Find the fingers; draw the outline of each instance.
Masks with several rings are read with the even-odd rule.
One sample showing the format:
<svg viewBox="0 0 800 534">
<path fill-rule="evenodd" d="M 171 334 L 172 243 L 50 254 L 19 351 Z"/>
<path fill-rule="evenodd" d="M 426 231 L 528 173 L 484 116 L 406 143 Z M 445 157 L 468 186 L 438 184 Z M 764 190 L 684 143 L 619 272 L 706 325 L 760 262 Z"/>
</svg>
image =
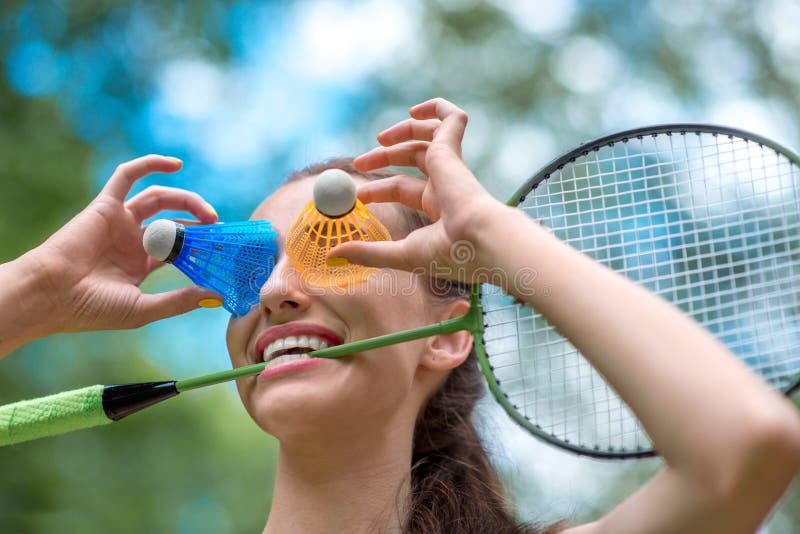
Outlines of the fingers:
<svg viewBox="0 0 800 534">
<path fill-rule="evenodd" d="M 180 224 L 184 226 L 195 226 L 199 225 L 204 224 L 203 222 L 195 219 L 177 218 L 170 218 L 174 222 Z"/>
<path fill-rule="evenodd" d="M 328 251 L 328 258 L 335 257 L 342 257 L 353 263 L 372 267 L 397 269 L 414 272 L 425 271 L 431 266 L 431 262 L 435 256 L 435 250 L 439 241 L 435 235 L 442 230 L 435 224 L 416 229 L 404 238 L 397 241 L 379 241 L 375 242 L 357 241 L 350 241 L 339 245 Z"/>
<path fill-rule="evenodd" d="M 181 160 L 171 157 L 156 155 L 147 155 L 119 165 L 104 187 L 102 193 L 109 195 L 118 200 L 123 201 L 129 192 L 134 182 L 146 175 L 155 172 L 161 172 L 170 173 L 178 171 L 182 166 Z"/>
<path fill-rule="evenodd" d="M 400 144 L 388 147 L 378 147 L 358 157 L 354 161 L 354 165 L 358 171 L 364 172 L 392 165 L 399 166 L 415 166 L 425 173 L 425 154 L 429 146 L 428 142 L 420 141 Z"/>
<path fill-rule="evenodd" d="M 467 113 L 443 98 L 436 98 L 412 107 L 409 111 L 412 118 L 400 122 L 378 134 L 378 142 L 384 146 L 375 149 L 355 159 L 354 164 L 359 171 L 364 172 L 391 165 L 404 166 L 415 166 L 427 174 L 426 163 L 426 152 L 433 146 L 441 154 L 453 154 L 461 159 L 461 146 L 468 119 Z"/>
<path fill-rule="evenodd" d="M 149 274 L 166 264 L 148 255 L 147 258 L 147 263 L 146 272 Z"/>
<path fill-rule="evenodd" d="M 182 314 L 198 308 L 204 299 L 218 299 L 221 303 L 222 299 L 216 292 L 196 286 L 191 286 L 158 294 L 142 294 L 136 302 L 132 315 L 133 327 L 141 326 L 162 319 Z"/>
<path fill-rule="evenodd" d="M 373 181 L 362 184 L 358 187 L 358 199 L 365 203 L 397 202 L 413 209 L 422 210 L 422 197 L 426 184 L 424 180 L 418 179 L 403 175 L 398 175 L 393 177 Z"/>
<path fill-rule="evenodd" d="M 210 224 L 215 223 L 218 217 L 215 211 L 201 196 L 196 193 L 180 189 L 161 186 L 151 186 L 135 196 L 124 205 L 134 216 L 136 220 L 140 222 L 164 210 L 184 211 L 194 215 L 202 224 Z"/>
<path fill-rule="evenodd" d="M 434 135 L 441 124 L 440 120 L 436 119 L 422 120 L 409 119 L 400 122 L 378 134 L 377 138 L 380 144 L 384 146 L 388 146 L 402 142 L 413 140 L 430 141 L 433 139 Z"/>
<path fill-rule="evenodd" d="M 347 259 L 349 262 L 370 267 L 399 269 L 409 271 L 413 271 L 416 267 L 414 260 L 405 250 L 405 241 L 385 241 L 375 242 L 351 241 L 337 246 L 329 251 L 328 257 L 339 257 Z"/>
<path fill-rule="evenodd" d="M 468 114 L 452 103 L 442 98 L 436 98 L 412 107 L 409 111 L 410 115 L 415 119 L 424 120 L 436 118 L 441 120 L 441 126 L 435 131 L 434 141 L 442 141 L 459 154 L 461 153 L 461 145 L 468 120 Z"/>
</svg>

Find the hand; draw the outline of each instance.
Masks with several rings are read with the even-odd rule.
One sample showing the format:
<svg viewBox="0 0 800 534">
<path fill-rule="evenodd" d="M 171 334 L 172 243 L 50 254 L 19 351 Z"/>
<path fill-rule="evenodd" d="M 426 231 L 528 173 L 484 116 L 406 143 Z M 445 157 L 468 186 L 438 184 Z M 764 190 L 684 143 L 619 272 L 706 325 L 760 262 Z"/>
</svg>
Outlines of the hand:
<svg viewBox="0 0 800 534">
<path fill-rule="evenodd" d="M 42 319 L 51 322 L 47 330 L 54 332 L 134 328 L 156 320 L 180 314 L 198 307 L 198 301 L 208 298 L 221 298 L 216 293 L 196 286 L 192 286 L 159 294 L 143 294 L 138 286 L 147 275 L 162 264 L 146 255 L 142 245 L 142 221 L 162 210 L 187 211 L 205 224 L 216 223 L 217 213 L 199 195 L 185 190 L 156 186 L 147 189 L 125 202 L 125 198 L 136 180 L 153 172 L 177 172 L 182 166 L 180 159 L 150 155 L 120 165 L 97 197 L 80 213 L 39 247 L 25 256 L 42 275 L 42 292 L 47 295 L 48 309 L 41 311 Z"/>
<path fill-rule="evenodd" d="M 482 240 L 486 239 L 483 222 L 497 217 L 506 207 L 491 196 L 481 185 L 462 159 L 461 144 L 467 122 L 467 114 L 447 100 L 437 98 L 412 107 L 410 111 L 411 119 L 398 123 L 379 134 L 377 139 L 382 146 L 355 159 L 356 169 L 364 172 L 389 165 L 415 166 L 428 176 L 427 181 L 401 175 L 360 185 L 357 193 L 362 202 L 399 202 L 411 208 L 424 211 L 435 223 L 416 230 L 399 241 L 371 243 L 356 241 L 343 244 L 333 249 L 329 255 L 343 257 L 352 262 L 375 267 L 388 267 L 412 271 L 421 267 L 430 275 L 473 283 L 477 272 L 491 267 L 491 260 L 484 251 Z"/>
</svg>

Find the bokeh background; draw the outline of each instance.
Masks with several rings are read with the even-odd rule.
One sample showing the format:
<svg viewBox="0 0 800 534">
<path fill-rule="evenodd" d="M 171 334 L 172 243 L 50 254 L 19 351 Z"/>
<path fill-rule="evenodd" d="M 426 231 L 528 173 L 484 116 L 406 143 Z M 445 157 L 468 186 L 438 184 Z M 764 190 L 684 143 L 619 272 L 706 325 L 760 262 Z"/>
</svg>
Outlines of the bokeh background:
<svg viewBox="0 0 800 534">
<path fill-rule="evenodd" d="M 541 165 L 582 141 L 623 128 L 662 122 L 715 122 L 749 129 L 797 149 L 800 143 L 800 5 L 796 0 L 440 0 L 196 1 L 4 0 L 0 6 L 0 262 L 12 259 L 43 240 L 91 200 L 118 163 L 152 152 L 182 157 L 186 166 L 179 175 L 150 177 L 136 188 L 158 183 L 197 190 L 215 206 L 223 220 L 242 219 L 294 169 L 323 158 L 361 153 L 373 146 L 375 133 L 405 116 L 408 106 L 433 96 L 446 96 L 468 111 L 471 117 L 464 157 L 493 194 L 504 199 Z M 230 385 L 190 393 L 113 425 L 0 450 L 0 532 L 248 532 L 261 530 L 268 513 L 276 443 L 251 424 Z M 92 384 L 182 378 L 229 367 L 223 338 L 227 317 L 223 310 L 200 310 L 135 331 L 56 336 L 30 344 L 0 362 L 0 404 Z M 619 463 L 576 457 L 542 444 L 514 427 L 489 400 L 482 408 L 484 431 L 524 518 L 546 520 L 566 517 L 579 521 L 599 516 L 659 469 L 659 460 Z M 771 534 L 799 532 L 800 492 L 794 487 L 763 530 Z M 173 268 L 164 268 L 144 283 L 149 290 L 159 291 L 187 283 Z"/>
</svg>

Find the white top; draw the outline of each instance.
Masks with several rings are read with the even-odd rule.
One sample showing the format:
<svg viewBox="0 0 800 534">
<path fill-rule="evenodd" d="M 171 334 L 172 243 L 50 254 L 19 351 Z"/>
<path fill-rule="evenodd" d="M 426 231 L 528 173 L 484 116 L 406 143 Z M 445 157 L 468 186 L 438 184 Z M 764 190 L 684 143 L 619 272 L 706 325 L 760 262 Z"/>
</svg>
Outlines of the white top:
<svg viewBox="0 0 800 534">
<path fill-rule="evenodd" d="M 329 217 L 340 217 L 350 212 L 356 204 L 356 184 L 352 177 L 346 172 L 340 169 L 327 169 L 320 174 L 315 182 L 313 193 L 315 205 L 318 211 Z"/>
<path fill-rule="evenodd" d="M 154 258 L 160 261 L 165 261 L 169 255 L 175 243 L 177 232 L 177 224 L 172 221 L 164 219 L 159 219 L 147 226 L 143 236 L 143 245 L 146 252 Z"/>
</svg>

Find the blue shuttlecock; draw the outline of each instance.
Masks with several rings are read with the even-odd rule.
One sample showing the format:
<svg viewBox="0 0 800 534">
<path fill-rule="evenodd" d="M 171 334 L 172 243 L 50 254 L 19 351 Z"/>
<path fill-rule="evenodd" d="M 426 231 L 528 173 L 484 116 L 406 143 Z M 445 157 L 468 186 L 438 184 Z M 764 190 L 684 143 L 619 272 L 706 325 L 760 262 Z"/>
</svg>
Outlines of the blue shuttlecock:
<svg viewBox="0 0 800 534">
<path fill-rule="evenodd" d="M 150 224 L 144 232 L 143 245 L 149 255 L 160 261 L 172 263 L 197 285 L 214 290 L 224 297 L 224 308 L 237 317 L 250 311 L 251 307 L 259 302 L 259 292 L 274 267 L 277 250 L 276 233 L 269 221 L 264 220 L 192 226 L 186 226 L 163 218 Z"/>
</svg>

